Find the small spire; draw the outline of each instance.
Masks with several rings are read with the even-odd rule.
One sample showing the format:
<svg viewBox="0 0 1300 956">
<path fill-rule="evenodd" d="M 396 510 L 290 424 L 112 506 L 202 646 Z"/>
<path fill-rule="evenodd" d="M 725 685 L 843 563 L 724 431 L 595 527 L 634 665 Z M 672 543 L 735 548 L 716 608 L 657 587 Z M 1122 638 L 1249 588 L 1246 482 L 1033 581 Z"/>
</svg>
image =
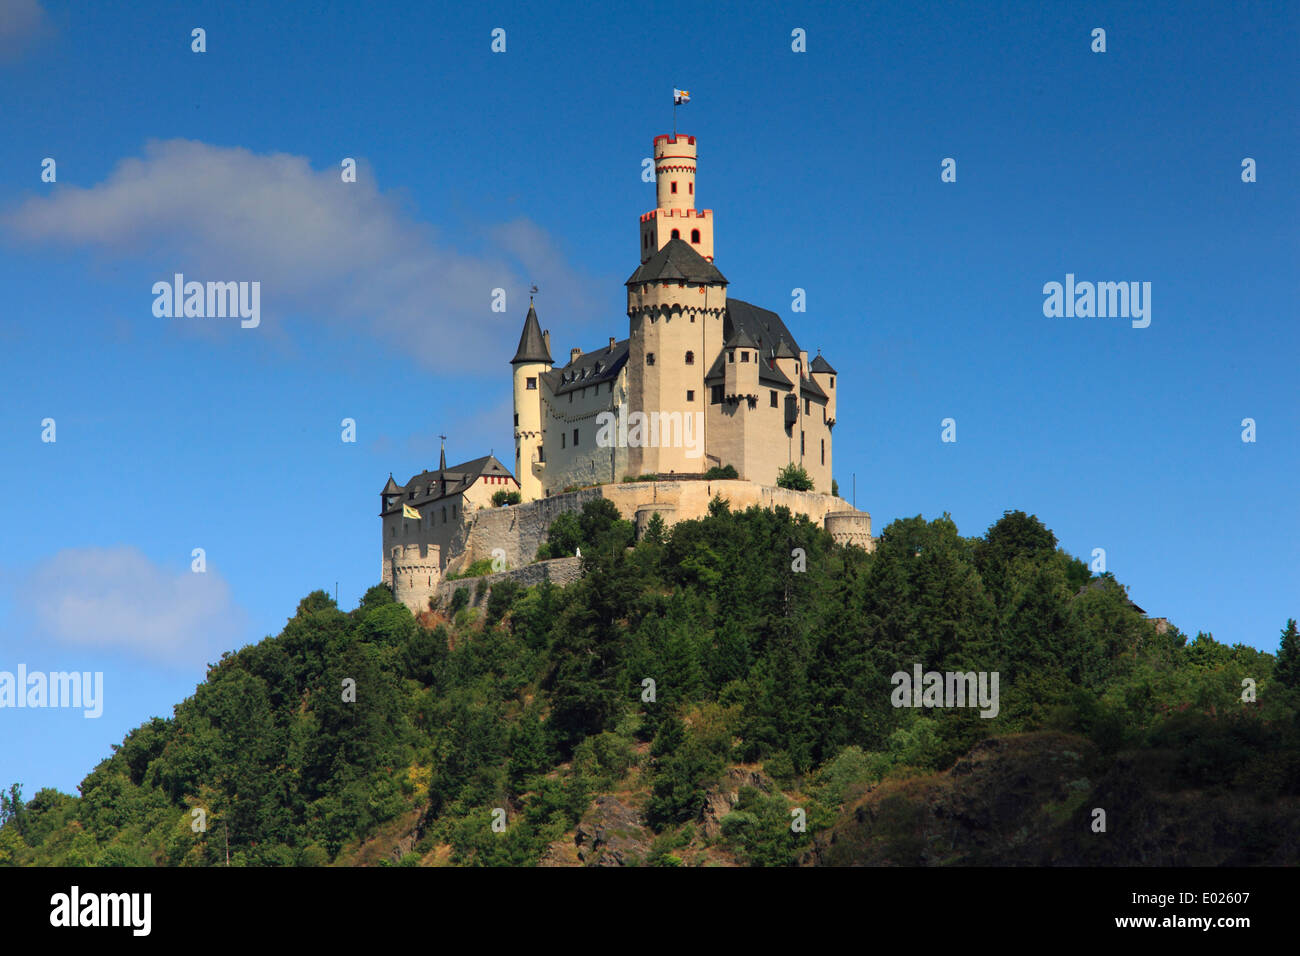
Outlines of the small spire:
<svg viewBox="0 0 1300 956">
<path fill-rule="evenodd" d="M 440 456 L 439 471 L 446 471 L 445 444 L 446 435 L 440 435 L 441 444 L 440 451 Z"/>
</svg>

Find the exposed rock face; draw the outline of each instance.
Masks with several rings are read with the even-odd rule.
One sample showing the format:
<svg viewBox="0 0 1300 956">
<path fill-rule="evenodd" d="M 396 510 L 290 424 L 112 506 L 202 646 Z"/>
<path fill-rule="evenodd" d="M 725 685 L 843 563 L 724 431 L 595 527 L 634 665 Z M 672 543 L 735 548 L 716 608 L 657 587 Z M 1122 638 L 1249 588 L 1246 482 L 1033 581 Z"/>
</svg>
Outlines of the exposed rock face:
<svg viewBox="0 0 1300 956">
<path fill-rule="evenodd" d="M 1300 801 L 1289 798 L 1266 802 L 1229 788 L 1214 792 L 1185 787 L 1168 768 L 1172 755 L 1166 751 L 1134 751 L 1105 759 L 1087 739 L 1058 733 L 1034 733 L 995 738 L 981 742 L 948 772 L 883 782 L 869 790 L 834 828 L 818 835 L 800 865 L 1000 865 L 1201 866 L 1294 864 L 1300 856 Z M 1105 810 L 1106 832 L 1093 829 L 1096 809 Z"/>
<path fill-rule="evenodd" d="M 1085 800 L 1094 787 L 1087 774 L 1096 749 L 1084 739 L 1058 734 L 1032 734 L 982 740 L 948 772 L 900 780 L 887 780 L 868 791 L 843 822 L 818 837 L 800 863 L 819 865 L 927 865 L 961 863 L 979 865 L 1049 864 L 1055 862 L 1046 846 L 1060 842 L 1051 835 Z"/>
<path fill-rule="evenodd" d="M 576 829 L 572 847 L 557 842 L 551 846 L 540 862 L 542 866 L 584 865 L 589 866 L 623 866 L 645 857 L 649 852 L 653 836 L 639 810 L 613 796 L 598 796 Z"/>
<path fill-rule="evenodd" d="M 715 839 L 721 832 L 721 820 L 735 808 L 739 799 L 739 790 L 746 786 L 753 787 L 765 793 L 770 793 L 772 788 L 770 781 L 760 773 L 739 767 L 732 767 L 728 771 L 722 785 L 717 789 L 709 791 L 701 811 L 702 828 L 706 837 Z"/>
</svg>

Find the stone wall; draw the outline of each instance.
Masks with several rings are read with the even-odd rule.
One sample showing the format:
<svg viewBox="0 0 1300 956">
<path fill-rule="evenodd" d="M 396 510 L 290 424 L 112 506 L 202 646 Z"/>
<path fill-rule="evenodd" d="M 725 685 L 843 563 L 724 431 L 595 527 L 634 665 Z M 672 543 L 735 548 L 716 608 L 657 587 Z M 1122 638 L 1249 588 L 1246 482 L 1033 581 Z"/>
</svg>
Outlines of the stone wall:
<svg viewBox="0 0 1300 956">
<path fill-rule="evenodd" d="M 511 570 L 476 577 L 441 581 L 437 586 L 434 595 L 435 606 L 440 609 L 447 609 L 458 587 L 468 589 L 470 607 L 485 606 L 494 585 L 503 580 L 511 580 L 523 586 L 533 586 L 548 580 L 562 588 L 582 577 L 581 559 L 576 556 L 537 562 Z M 486 590 L 479 596 L 480 582 L 486 582 Z"/>
<path fill-rule="evenodd" d="M 508 569 L 520 568 L 535 561 L 538 548 L 545 542 L 550 524 L 563 512 L 580 512 L 586 502 L 602 496 L 600 488 L 591 488 L 516 505 L 481 510 L 468 515 L 461 553 L 445 565 L 448 572 L 459 572 L 475 561 L 494 558 L 493 549 L 501 549 Z"/>
<path fill-rule="evenodd" d="M 830 512 L 825 516 L 824 525 L 836 543 L 842 545 L 854 545 L 868 551 L 873 550 L 874 544 L 871 534 L 870 518 L 867 514 L 850 510 L 846 512 Z"/>
<path fill-rule="evenodd" d="M 602 497 L 612 500 L 623 517 L 636 523 L 640 533 L 652 514 L 658 510 L 667 528 L 679 521 L 706 517 L 711 499 L 717 494 L 728 500 L 733 511 L 740 511 L 754 505 L 769 509 L 782 506 L 825 527 L 828 514 L 836 514 L 840 533 L 852 531 L 852 543 L 872 550 L 870 514 L 856 510 L 844 499 L 814 492 L 801 492 L 739 480 L 688 480 L 609 484 L 507 507 L 484 509 L 467 516 L 463 553 L 446 562 L 447 572 L 460 571 L 474 561 L 493 558 L 494 548 L 503 551 L 507 568 L 519 568 L 534 561 L 539 547 L 546 539 L 550 524 L 563 512 L 580 512 L 587 502 Z"/>
<path fill-rule="evenodd" d="M 856 510 L 844 499 L 814 492 L 801 492 L 739 480 L 676 480 L 609 484 L 511 506 L 486 508 L 464 515 L 461 523 L 451 525 L 450 550 L 442 553 L 442 574 L 462 572 L 471 562 L 503 556 L 508 574 L 521 574 L 520 583 L 537 583 L 530 575 L 544 573 L 532 570 L 555 562 L 536 563 L 537 550 L 546 541 L 550 525 L 563 512 L 579 513 L 587 502 L 603 497 L 613 502 L 624 519 L 634 522 L 639 536 L 654 513 L 659 513 L 666 528 L 680 521 L 706 517 L 710 501 L 717 495 L 727 499 L 733 512 L 757 506 L 767 509 L 784 507 L 828 529 L 837 542 L 873 550 L 870 514 Z M 423 609 L 432 590 L 446 603 L 460 582 L 440 580 L 434 556 L 433 588 L 421 589 L 421 574 L 429 580 L 428 567 L 409 558 L 402 563 L 411 570 L 406 588 L 399 599 L 415 610 Z M 557 572 L 567 577 L 558 583 L 569 583 L 568 571 Z M 478 579 L 468 579 L 472 590 Z M 386 580 L 391 583 L 391 565 Z"/>
</svg>

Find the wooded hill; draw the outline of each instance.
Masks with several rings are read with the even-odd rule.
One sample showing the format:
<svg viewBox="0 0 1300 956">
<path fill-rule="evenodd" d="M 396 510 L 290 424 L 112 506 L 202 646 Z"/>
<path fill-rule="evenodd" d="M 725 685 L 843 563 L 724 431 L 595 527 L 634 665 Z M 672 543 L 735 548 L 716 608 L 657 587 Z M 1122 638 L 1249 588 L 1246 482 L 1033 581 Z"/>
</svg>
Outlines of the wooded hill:
<svg viewBox="0 0 1300 956">
<path fill-rule="evenodd" d="M 1122 586 L 1066 554 L 1037 518 L 1010 511 L 981 538 L 963 538 L 950 518 L 897 520 L 885 529 L 873 554 L 835 545 L 824 530 L 783 510 L 734 512 L 716 499 L 709 517 L 664 529 L 658 522 L 633 546 L 633 529 L 604 500 L 558 522 L 551 539 L 567 553 L 581 545 L 586 576 L 568 588 L 495 586 L 481 609 L 465 605 L 476 584 L 468 579 L 453 618 L 411 614 L 378 585 L 347 613 L 319 590 L 305 597 L 280 634 L 224 656 L 173 716 L 140 725 L 83 780 L 78 798 L 47 789 L 26 800 L 15 783 L 0 802 L 0 863 L 23 865 L 225 865 L 428 864 L 622 863 L 627 864 L 1297 862 L 1300 785 L 1300 639 L 1289 621 L 1277 656 L 1156 627 L 1130 603 Z M 928 671 L 999 672 L 999 715 L 987 720 L 974 708 L 895 708 L 891 676 L 916 664 Z M 1107 832 L 1094 831 L 1095 808 L 1107 813 Z M 1242 702 L 1245 678 L 1255 681 L 1255 701 Z"/>
</svg>

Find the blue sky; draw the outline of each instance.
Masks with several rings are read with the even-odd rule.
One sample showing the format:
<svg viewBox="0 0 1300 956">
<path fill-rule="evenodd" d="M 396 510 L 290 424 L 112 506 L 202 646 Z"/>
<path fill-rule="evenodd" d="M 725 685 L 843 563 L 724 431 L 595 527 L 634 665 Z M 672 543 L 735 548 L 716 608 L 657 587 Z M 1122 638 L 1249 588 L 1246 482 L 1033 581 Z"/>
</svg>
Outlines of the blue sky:
<svg viewBox="0 0 1300 956">
<path fill-rule="evenodd" d="M 779 311 L 810 353 L 820 347 L 841 374 L 834 474 L 879 531 L 899 516 L 952 514 L 963 534 L 980 534 L 1008 508 L 1037 513 L 1071 552 L 1087 559 L 1097 547 L 1138 604 L 1189 632 L 1273 650 L 1287 617 L 1300 615 L 1300 404 L 1297 400 L 1297 5 L 1179 3 L 1175 13 L 1128 4 L 860 5 L 721 4 L 436 6 L 41 2 L 0 0 L 0 382 L 0 669 L 104 671 L 104 712 L 0 710 L 0 781 L 71 790 L 129 729 L 186 697 L 220 653 L 277 632 L 307 591 L 336 586 L 345 609 L 379 578 L 378 493 L 390 470 L 401 480 L 436 461 L 439 432 L 453 460 L 511 452 L 510 365 L 532 282 L 556 354 L 627 335 L 623 282 L 638 263 L 637 217 L 655 203 L 640 167 L 655 134 L 671 131 L 673 87 L 692 91 L 678 128 L 699 137 L 698 205 L 715 210 L 717 262 L 736 297 Z M 194 279 L 261 282 L 261 326 L 243 330 L 237 320 L 154 318 L 152 284 L 177 272 Z M 1043 285 L 1076 279 L 1152 283 L 1151 322 L 1043 316 Z M 808 312 L 791 314 L 791 289 L 806 289 Z M 358 182 L 341 183 L 342 158 L 358 161 Z M 494 287 L 508 290 L 506 314 L 489 310 Z M 207 575 L 190 573 L 192 549 L 205 549 Z M 957 442 L 940 442 L 941 419 L 957 420 Z M 340 441 L 342 418 L 356 419 L 357 443 Z M 957 182 L 939 181 L 944 157 L 957 160 Z M 207 53 L 191 52 L 192 28 L 206 29 Z M 1241 182 L 1242 158 L 1256 160 L 1258 182 Z M 1106 29 L 1106 53 L 1090 51 L 1092 28 Z M 56 159 L 57 183 L 41 182 L 43 158 Z M 506 29 L 506 52 L 489 50 L 495 27 Z M 44 418 L 55 419 L 57 442 L 40 441 Z M 791 51 L 793 29 L 806 30 L 806 53 Z M 1240 440 L 1246 417 L 1256 420 L 1257 441 Z"/>
</svg>

